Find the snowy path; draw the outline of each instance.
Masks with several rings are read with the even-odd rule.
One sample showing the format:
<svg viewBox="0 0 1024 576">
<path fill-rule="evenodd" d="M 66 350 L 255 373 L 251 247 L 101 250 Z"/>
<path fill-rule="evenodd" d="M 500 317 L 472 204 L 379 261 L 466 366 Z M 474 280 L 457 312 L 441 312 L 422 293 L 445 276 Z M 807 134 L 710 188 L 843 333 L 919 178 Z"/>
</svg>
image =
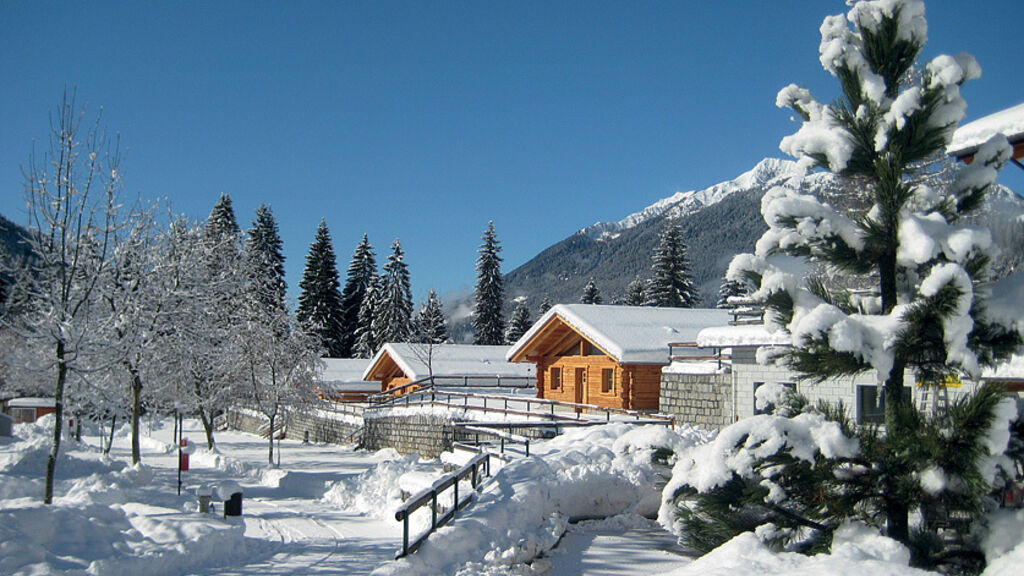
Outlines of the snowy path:
<svg viewBox="0 0 1024 576">
<path fill-rule="evenodd" d="M 655 575 L 673 571 L 691 563 L 692 559 L 676 542 L 676 538 L 653 522 L 637 518 L 631 522 L 599 521 L 586 521 L 573 526 L 547 558 L 551 563 L 550 574 L 560 576 L 626 576 L 640 574 Z"/>
<path fill-rule="evenodd" d="M 307 444 L 291 441 L 283 441 L 282 466 L 280 470 L 266 470 L 267 448 L 266 440 L 244 433 L 225 431 L 216 433 L 219 453 L 232 461 L 226 465 L 234 474 L 225 471 L 213 454 L 200 452 L 192 455 L 191 470 L 183 474 L 183 494 L 202 484 L 216 484 L 225 480 L 236 480 L 243 488 L 243 515 L 240 520 L 245 526 L 247 564 L 240 565 L 214 565 L 209 568 L 191 572 L 195 576 L 205 575 L 364 574 L 393 557 L 400 544 L 401 533 L 399 524 L 341 510 L 321 501 L 326 483 L 363 472 L 377 463 L 366 453 L 358 453 L 340 446 Z M 175 485 L 177 453 L 165 451 L 174 433 L 168 426 L 154 431 L 152 439 L 143 441 L 143 461 L 154 469 L 158 483 Z M 204 436 L 196 421 L 185 421 L 184 436 L 201 443 Z M 119 438 L 112 452 L 115 457 L 129 459 L 129 447 Z M 215 501 L 217 508 L 211 519 L 221 519 L 220 503 Z"/>
</svg>

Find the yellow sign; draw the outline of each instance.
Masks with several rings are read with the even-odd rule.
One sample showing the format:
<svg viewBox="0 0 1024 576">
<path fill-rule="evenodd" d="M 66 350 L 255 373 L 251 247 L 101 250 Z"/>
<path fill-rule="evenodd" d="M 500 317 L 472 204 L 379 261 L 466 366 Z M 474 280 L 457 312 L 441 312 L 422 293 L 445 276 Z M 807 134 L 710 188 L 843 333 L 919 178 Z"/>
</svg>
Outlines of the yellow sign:
<svg viewBox="0 0 1024 576">
<path fill-rule="evenodd" d="M 948 388 L 957 388 L 961 387 L 962 383 L 959 376 L 955 374 L 944 376 L 944 378 L 936 385 Z M 915 386 L 921 387 L 925 386 L 925 383 L 917 381 Z"/>
</svg>

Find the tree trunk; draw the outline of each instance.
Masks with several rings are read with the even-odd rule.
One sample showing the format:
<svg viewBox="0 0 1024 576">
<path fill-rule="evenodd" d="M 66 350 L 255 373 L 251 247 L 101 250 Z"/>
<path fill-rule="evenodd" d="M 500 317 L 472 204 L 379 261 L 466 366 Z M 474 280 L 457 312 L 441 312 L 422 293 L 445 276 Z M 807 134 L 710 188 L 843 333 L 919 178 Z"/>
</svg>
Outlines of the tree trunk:
<svg viewBox="0 0 1024 576">
<path fill-rule="evenodd" d="M 115 432 L 116 426 L 116 413 L 112 415 L 110 432 L 106 448 L 104 453 L 109 455 L 111 450 Z"/>
<path fill-rule="evenodd" d="M 64 416 L 63 404 L 67 367 L 65 361 L 65 346 L 63 342 L 58 342 L 56 348 L 57 370 L 57 378 L 54 396 L 55 402 L 55 419 L 51 449 L 48 457 L 46 469 L 44 498 L 43 503 L 49 505 L 53 503 L 53 491 L 56 462 L 59 454 Z"/>
<path fill-rule="evenodd" d="M 140 436 L 141 399 L 142 386 L 141 377 L 137 368 L 129 362 L 126 362 L 126 367 L 131 377 L 132 403 L 132 436 L 131 440 L 132 460 L 133 465 L 137 464 L 141 461 Z"/>
<path fill-rule="evenodd" d="M 213 422 L 214 418 L 212 411 L 208 414 L 204 409 L 199 408 L 198 412 L 205 432 L 208 448 L 212 450 L 214 446 Z"/>
<path fill-rule="evenodd" d="M 886 517 L 886 532 L 888 536 L 904 544 L 909 544 L 909 505 L 901 496 L 898 484 L 905 471 L 891 469 L 886 472 L 884 494 Z M 902 359 L 897 358 L 888 379 L 885 383 L 883 393 L 885 408 L 886 435 L 889 439 L 887 445 L 891 451 L 896 450 L 894 440 L 911 432 L 903 427 L 899 414 L 903 403 L 905 402 L 903 393 L 905 364 Z M 890 461 L 896 461 L 895 455 L 890 455 Z"/>
<path fill-rule="evenodd" d="M 268 457 L 268 462 L 272 467 L 274 463 L 274 431 L 275 415 L 269 416 L 268 444 L 269 446 Z"/>
</svg>

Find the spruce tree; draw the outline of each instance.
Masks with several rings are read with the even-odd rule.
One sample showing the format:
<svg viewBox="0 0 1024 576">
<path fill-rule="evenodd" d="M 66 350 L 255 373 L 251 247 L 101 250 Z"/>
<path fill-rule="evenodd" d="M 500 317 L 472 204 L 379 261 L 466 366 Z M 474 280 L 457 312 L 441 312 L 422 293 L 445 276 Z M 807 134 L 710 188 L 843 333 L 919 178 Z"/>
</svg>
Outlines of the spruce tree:
<svg viewBox="0 0 1024 576">
<path fill-rule="evenodd" d="M 731 309 L 737 307 L 728 300 L 733 297 L 740 297 L 748 295 L 749 292 L 744 284 L 739 281 L 723 278 L 718 292 L 715 307 L 719 309 Z"/>
<path fill-rule="evenodd" d="M 337 357 L 342 352 L 340 345 L 342 340 L 341 325 L 342 309 L 338 275 L 333 244 L 325 221 L 321 220 L 314 240 L 307 255 L 303 276 L 299 283 L 300 293 L 296 317 L 307 332 L 315 337 L 328 357 Z"/>
<path fill-rule="evenodd" d="M 372 358 L 376 353 L 382 342 L 375 330 L 378 325 L 374 320 L 377 312 L 381 289 L 381 278 L 375 274 L 371 278 L 359 312 L 354 349 L 354 355 L 358 358 Z"/>
<path fill-rule="evenodd" d="M 686 246 L 683 241 L 681 228 L 676 224 L 670 224 L 659 234 L 659 244 L 652 257 L 652 268 L 653 276 L 648 287 L 648 302 L 651 306 L 693 308 L 698 302 L 698 294 L 691 281 Z"/>
<path fill-rule="evenodd" d="M 356 248 L 348 268 L 346 280 L 342 294 L 341 341 L 339 347 L 339 354 L 343 357 L 349 357 L 353 355 L 359 323 L 359 312 L 368 289 L 373 279 L 377 274 L 377 268 L 374 250 L 369 241 L 365 234 Z"/>
<path fill-rule="evenodd" d="M 593 278 L 591 278 L 586 286 L 580 299 L 580 303 L 587 304 L 601 304 L 603 300 Z"/>
<path fill-rule="evenodd" d="M 416 326 L 419 342 L 431 344 L 441 344 L 448 340 L 447 326 L 441 302 L 433 289 L 428 292 L 427 300 L 421 307 L 417 315 Z"/>
<path fill-rule="evenodd" d="M 547 311 L 551 309 L 553 305 L 550 298 L 546 296 L 542 299 L 538 312 L 539 316 L 543 316 Z"/>
<path fill-rule="evenodd" d="M 627 287 L 626 292 L 623 298 L 623 304 L 629 306 L 642 306 L 646 303 L 647 299 L 645 292 L 646 283 L 637 276 Z"/>
<path fill-rule="evenodd" d="M 498 345 L 504 343 L 504 319 L 502 310 L 504 297 L 503 280 L 500 269 L 502 259 L 499 255 L 501 249 L 495 233 L 493 222 L 491 220 L 482 238 L 483 242 L 478 251 L 479 255 L 476 268 L 478 281 L 476 286 L 474 315 L 475 345 Z"/>
<path fill-rule="evenodd" d="M 517 305 L 513 312 L 505 333 L 505 342 L 509 344 L 513 344 L 519 340 L 531 327 L 533 323 L 531 319 L 531 312 L 525 297 L 518 299 Z"/>
<path fill-rule="evenodd" d="M 258 208 L 245 242 L 245 255 L 247 266 L 247 290 L 249 297 L 255 301 L 264 316 L 275 315 L 286 311 L 286 288 L 283 247 L 277 222 L 268 206 L 261 204 Z"/>
<path fill-rule="evenodd" d="M 408 342 L 414 334 L 412 314 L 413 308 L 409 273 L 400 242 L 397 238 L 392 245 L 392 251 L 384 267 L 380 288 L 378 304 L 373 320 L 373 329 L 379 344 L 391 342 Z"/>
<path fill-rule="evenodd" d="M 729 278 L 750 281 L 771 312 L 767 320 L 790 332 L 793 348 L 780 360 L 812 382 L 874 370 L 882 383 L 886 430 L 871 471 L 882 504 L 873 512 L 885 519 L 887 535 L 901 542 L 910 543 L 909 513 L 913 507 L 927 515 L 918 471 L 938 463 L 913 457 L 924 441 L 921 418 L 906 395 L 905 370 L 925 386 L 938 386 L 946 377 L 980 377 L 980 368 L 1008 355 L 1022 340 L 1009 320 L 987 316 L 985 283 L 989 277 L 989 234 L 962 223 L 961 217 L 977 210 L 1010 150 L 1004 138 L 996 138 L 981 146 L 971 163 L 946 189 L 922 185 L 922 163 L 943 152 L 966 108 L 959 87 L 981 71 L 970 55 L 936 56 L 918 76 L 910 73 L 927 35 L 923 3 L 917 0 L 856 2 L 847 16 L 828 16 L 821 27 L 821 63 L 838 80 L 841 94 L 833 105 L 820 104 L 807 90 L 791 84 L 778 93 L 777 105 L 792 108 L 803 121 L 800 130 L 782 140 L 781 150 L 799 158 L 801 167 L 826 169 L 845 179 L 856 198 L 845 211 L 784 186 L 769 190 L 761 205 L 769 229 L 757 243 L 755 254 L 737 256 L 730 265 Z M 871 279 L 875 287 L 873 295 L 853 294 L 842 285 L 827 281 L 807 281 L 773 264 L 775 255 L 795 256 L 845 275 Z"/>
</svg>

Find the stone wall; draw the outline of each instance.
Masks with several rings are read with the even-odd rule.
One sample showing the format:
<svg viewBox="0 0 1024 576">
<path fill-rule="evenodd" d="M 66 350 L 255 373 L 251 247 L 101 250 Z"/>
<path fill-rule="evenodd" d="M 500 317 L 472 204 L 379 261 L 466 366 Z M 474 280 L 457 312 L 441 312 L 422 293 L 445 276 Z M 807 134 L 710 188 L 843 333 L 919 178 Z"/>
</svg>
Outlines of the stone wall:
<svg viewBox="0 0 1024 576">
<path fill-rule="evenodd" d="M 350 444 L 362 444 L 362 437 L 363 421 L 355 416 L 341 417 L 331 417 L 315 411 L 304 411 L 300 412 L 290 413 L 287 430 L 288 438 L 296 440 L 306 440 L 317 443 Z"/>
<path fill-rule="evenodd" d="M 454 432 L 452 419 L 436 415 L 402 415 L 396 416 L 366 417 L 363 437 L 363 446 L 368 450 L 377 450 L 385 448 L 393 448 L 403 454 L 417 453 L 426 458 L 435 458 L 445 451 L 451 450 Z"/>
<path fill-rule="evenodd" d="M 301 441 L 306 439 L 306 432 L 310 442 L 344 444 L 361 443 L 362 420 L 353 416 L 342 418 L 314 410 L 307 411 L 290 411 L 286 413 L 287 425 L 285 429 L 287 438 Z M 258 412 L 242 409 L 232 409 L 227 412 L 227 423 L 230 428 L 258 435 L 266 430 L 268 419 Z"/>
<path fill-rule="evenodd" d="M 703 374 L 663 373 L 661 377 L 659 412 L 675 416 L 676 422 L 694 425 L 709 430 L 721 428 L 733 422 L 732 391 L 732 378 L 730 374 Z"/>
</svg>

